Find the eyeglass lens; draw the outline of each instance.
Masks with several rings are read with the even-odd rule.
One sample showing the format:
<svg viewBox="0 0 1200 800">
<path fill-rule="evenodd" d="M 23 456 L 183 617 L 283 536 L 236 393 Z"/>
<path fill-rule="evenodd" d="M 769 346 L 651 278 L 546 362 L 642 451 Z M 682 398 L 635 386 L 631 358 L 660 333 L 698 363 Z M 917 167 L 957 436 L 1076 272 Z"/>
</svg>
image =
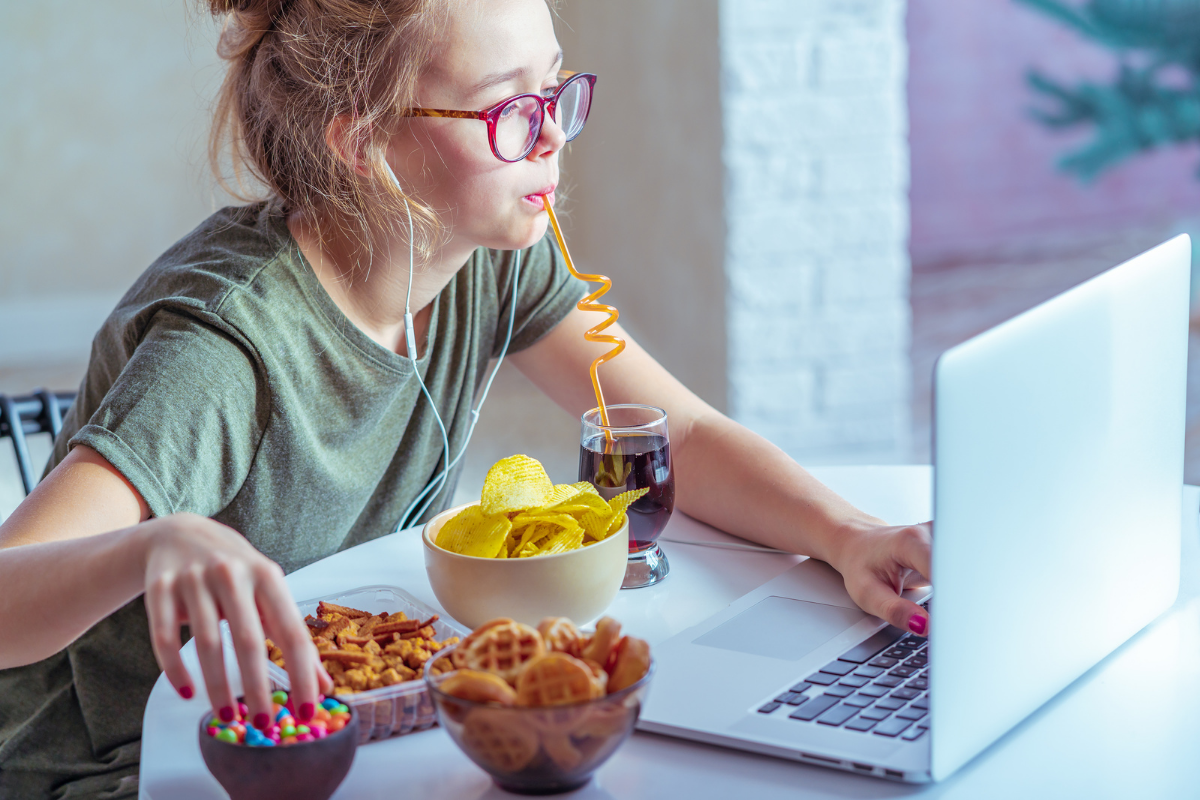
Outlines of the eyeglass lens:
<svg viewBox="0 0 1200 800">
<path fill-rule="evenodd" d="M 563 130 L 568 141 L 574 139 L 581 131 L 585 122 L 590 103 L 591 86 L 586 80 L 577 79 L 570 82 L 560 94 L 555 111 L 555 119 Z"/>
<path fill-rule="evenodd" d="M 496 147 L 501 157 L 511 160 L 517 160 L 527 155 L 532 149 L 541 129 L 542 121 L 542 106 L 535 98 L 523 96 L 514 99 L 500 111 L 495 128 Z M 578 136 L 586 119 L 590 101 L 590 84 L 584 80 L 573 80 L 568 83 L 559 94 L 554 116 L 569 141 Z"/>
</svg>

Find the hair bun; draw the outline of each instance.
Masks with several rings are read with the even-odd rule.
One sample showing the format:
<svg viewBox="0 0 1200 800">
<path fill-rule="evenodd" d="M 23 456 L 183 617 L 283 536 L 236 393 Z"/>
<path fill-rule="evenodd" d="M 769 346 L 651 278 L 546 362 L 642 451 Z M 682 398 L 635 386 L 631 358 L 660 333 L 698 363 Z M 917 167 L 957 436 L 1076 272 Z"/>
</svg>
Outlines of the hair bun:
<svg viewBox="0 0 1200 800">
<path fill-rule="evenodd" d="M 287 0 L 207 0 L 210 11 L 215 16 L 233 13 L 246 20 L 264 21 L 269 22 L 275 18 Z"/>
<path fill-rule="evenodd" d="M 225 59 L 234 59 L 249 53 L 271 29 L 280 16 L 288 0 L 207 0 L 211 13 L 215 16 L 225 16 L 227 20 L 218 45 L 218 54 Z"/>
</svg>

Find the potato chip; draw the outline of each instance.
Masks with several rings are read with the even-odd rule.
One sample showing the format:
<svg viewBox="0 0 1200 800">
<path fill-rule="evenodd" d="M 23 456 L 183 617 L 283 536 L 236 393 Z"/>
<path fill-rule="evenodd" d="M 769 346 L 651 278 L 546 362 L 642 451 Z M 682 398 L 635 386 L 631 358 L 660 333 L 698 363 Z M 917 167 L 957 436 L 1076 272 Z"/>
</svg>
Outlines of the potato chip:
<svg viewBox="0 0 1200 800">
<path fill-rule="evenodd" d="M 486 515 L 479 505 L 471 505 L 443 525 L 437 536 L 435 543 L 438 547 L 460 554 L 488 558 L 497 557 L 513 524 L 505 515 Z"/>
<path fill-rule="evenodd" d="M 526 558 L 544 554 L 545 550 L 556 536 L 564 531 L 561 527 L 540 523 L 532 526 L 533 534 L 528 539 L 526 543 L 520 547 L 517 558 Z"/>
<path fill-rule="evenodd" d="M 486 515 L 505 514 L 543 506 L 554 488 L 540 462 L 527 456 L 518 454 L 498 461 L 488 471 L 481 494 L 481 508 Z"/>
<path fill-rule="evenodd" d="M 522 512 L 510 518 L 514 529 L 522 527 L 527 524 L 536 523 L 545 523 L 557 526 L 561 528 L 570 528 L 579 527 L 578 521 L 571 514 L 542 513 Z"/>
<path fill-rule="evenodd" d="M 602 518 L 611 517 L 611 506 L 597 493 L 582 493 L 570 499 L 544 510 L 551 512 L 570 514 L 574 516 L 578 516 L 589 511 L 593 511 Z M 543 510 L 538 508 L 539 513 Z"/>
<path fill-rule="evenodd" d="M 513 558 L 520 557 L 520 553 L 532 542 L 547 535 L 550 529 L 540 529 L 538 523 L 534 522 L 519 527 L 514 527 L 505 543 L 509 556 Z M 537 552 L 535 546 L 533 552 Z"/>
<path fill-rule="evenodd" d="M 582 542 L 584 530 L 573 516 L 565 515 L 552 515 L 539 518 L 539 525 L 545 525 L 551 534 L 547 538 L 531 540 L 539 547 L 540 554 L 548 554 L 554 552 L 563 552 L 567 549 L 576 549 Z M 572 541 L 577 543 L 567 547 Z"/>
<path fill-rule="evenodd" d="M 579 521 L 585 532 L 585 537 L 597 541 L 606 538 L 608 528 L 613 516 L 611 507 L 605 502 L 605 508 L 601 510 L 588 510 L 580 516 Z"/>
<path fill-rule="evenodd" d="M 541 506 L 531 510 L 526 513 L 538 513 L 556 508 L 590 490 L 592 495 L 598 497 L 598 494 L 593 486 L 586 481 L 572 484 L 559 484 L 553 485 L 551 490 Z"/>
<path fill-rule="evenodd" d="M 566 529 L 555 535 L 542 549 L 540 555 L 550 555 L 565 552 L 579 548 L 582 544 L 584 533 L 583 529 L 577 525 L 572 529 Z"/>
<path fill-rule="evenodd" d="M 625 524 L 626 510 L 631 504 L 648 492 L 647 487 L 622 493 L 612 498 L 607 502 L 608 510 L 607 514 L 590 511 L 580 517 L 580 523 L 589 537 L 597 541 L 603 540 L 620 529 Z"/>
<path fill-rule="evenodd" d="M 620 529 L 626 523 L 627 515 L 624 511 L 614 516 L 614 517 L 610 523 L 609 528 L 606 530 L 603 538 L 606 538 Z"/>
<path fill-rule="evenodd" d="M 527 558 L 536 556 L 542 553 L 537 543 L 529 542 L 520 548 L 516 555 L 517 558 Z"/>
<path fill-rule="evenodd" d="M 624 524 L 627 508 L 648 492 L 648 487 L 625 492 L 611 498 L 608 502 L 613 512 L 613 518 L 610 522 L 605 536 L 615 533 Z"/>
<path fill-rule="evenodd" d="M 608 503 L 614 514 L 619 514 L 624 513 L 626 509 L 636 501 L 646 494 L 650 490 L 647 488 L 641 488 L 624 492 L 608 500 Z"/>
</svg>

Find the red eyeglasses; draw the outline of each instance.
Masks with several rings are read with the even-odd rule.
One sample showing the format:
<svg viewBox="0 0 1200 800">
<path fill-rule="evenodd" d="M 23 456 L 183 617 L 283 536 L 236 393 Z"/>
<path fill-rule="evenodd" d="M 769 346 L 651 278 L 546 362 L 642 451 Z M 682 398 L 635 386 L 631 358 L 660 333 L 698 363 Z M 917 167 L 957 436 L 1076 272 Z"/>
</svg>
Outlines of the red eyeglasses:
<svg viewBox="0 0 1200 800">
<path fill-rule="evenodd" d="M 547 112 L 561 126 L 568 142 L 577 137 L 582 130 L 588 116 L 597 75 L 589 73 L 575 73 L 563 70 L 557 74 L 563 82 L 549 98 L 538 94 L 523 94 L 511 97 L 483 111 L 466 111 L 414 108 L 402 112 L 405 117 L 432 117 L 478 119 L 487 123 L 490 146 L 495 156 L 505 162 L 516 162 L 528 157 L 540 135 L 544 119 Z"/>
</svg>

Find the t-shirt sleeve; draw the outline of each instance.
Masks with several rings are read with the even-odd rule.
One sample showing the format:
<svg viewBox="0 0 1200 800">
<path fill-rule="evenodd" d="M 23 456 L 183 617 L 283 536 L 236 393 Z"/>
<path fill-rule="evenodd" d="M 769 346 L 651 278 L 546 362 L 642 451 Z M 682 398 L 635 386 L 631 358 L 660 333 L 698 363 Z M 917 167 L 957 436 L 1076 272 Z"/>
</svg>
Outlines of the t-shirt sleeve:
<svg viewBox="0 0 1200 800">
<path fill-rule="evenodd" d="M 587 284 L 575 278 L 570 272 L 550 231 L 534 245 L 522 252 L 516 296 L 517 303 L 509 354 L 531 346 L 563 320 L 587 292 Z M 496 264 L 497 289 L 500 300 L 496 345 L 491 355 L 497 357 L 504 343 L 511 311 L 512 287 L 515 260 L 513 252 L 497 253 Z"/>
<path fill-rule="evenodd" d="M 156 517 L 184 510 L 211 517 L 231 503 L 248 475 L 269 414 L 269 400 L 253 355 L 234 335 L 185 312 L 160 310 L 153 318 L 144 335 L 90 420 L 71 439 L 69 445 L 86 444 L 108 460 L 141 494 Z"/>
</svg>

